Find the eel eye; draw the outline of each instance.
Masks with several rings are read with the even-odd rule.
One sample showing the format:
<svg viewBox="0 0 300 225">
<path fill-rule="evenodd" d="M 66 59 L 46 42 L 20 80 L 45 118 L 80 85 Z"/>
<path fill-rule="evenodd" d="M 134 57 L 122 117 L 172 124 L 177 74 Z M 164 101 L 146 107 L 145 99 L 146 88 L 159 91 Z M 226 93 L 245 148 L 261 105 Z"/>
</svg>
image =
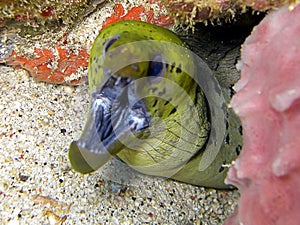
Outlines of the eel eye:
<svg viewBox="0 0 300 225">
<path fill-rule="evenodd" d="M 166 71 L 166 64 L 164 59 L 162 55 L 160 54 L 159 54 L 155 56 L 152 61 L 151 60 L 149 65 L 148 72 L 149 79 L 151 83 L 155 83 L 161 80 L 161 79 L 164 75 Z"/>
<path fill-rule="evenodd" d="M 120 35 L 116 35 L 118 36 L 115 36 L 105 41 L 104 45 L 103 46 L 103 51 L 102 53 L 104 57 L 105 55 L 105 54 L 111 46 L 112 44 L 116 42 L 116 41 L 120 39 Z"/>
</svg>

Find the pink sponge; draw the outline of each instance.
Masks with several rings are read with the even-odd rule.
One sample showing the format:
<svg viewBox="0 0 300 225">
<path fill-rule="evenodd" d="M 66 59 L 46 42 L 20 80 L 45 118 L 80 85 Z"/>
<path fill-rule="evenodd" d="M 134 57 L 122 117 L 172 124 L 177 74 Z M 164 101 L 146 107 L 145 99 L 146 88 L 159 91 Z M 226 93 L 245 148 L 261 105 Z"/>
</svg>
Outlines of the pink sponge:
<svg viewBox="0 0 300 225">
<path fill-rule="evenodd" d="M 235 87 L 237 94 L 233 97 L 231 105 L 242 120 L 244 132 L 244 146 L 240 156 L 230 170 L 226 182 L 237 186 L 241 193 L 237 211 L 224 223 L 227 225 L 232 224 L 255 225 L 300 225 L 300 219 L 300 5 L 291 10 L 286 6 L 270 13 L 264 19 L 253 31 L 244 44 L 242 50 L 242 60 L 239 64 L 242 77 Z"/>
</svg>

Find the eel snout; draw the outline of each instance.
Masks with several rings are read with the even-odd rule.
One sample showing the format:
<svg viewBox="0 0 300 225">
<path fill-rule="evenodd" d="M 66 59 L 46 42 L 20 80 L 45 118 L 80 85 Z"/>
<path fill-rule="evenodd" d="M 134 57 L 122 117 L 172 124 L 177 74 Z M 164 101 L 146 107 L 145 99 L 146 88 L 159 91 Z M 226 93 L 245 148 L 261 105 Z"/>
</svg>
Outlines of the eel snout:
<svg viewBox="0 0 300 225">
<path fill-rule="evenodd" d="M 114 76 L 110 76 L 105 83 L 92 94 L 91 104 L 88 121 L 80 139 L 71 143 L 69 150 L 69 156 L 72 167 L 77 171 L 83 173 L 88 173 L 94 171 L 102 166 L 120 151 L 124 145 L 129 144 L 130 138 L 149 127 L 150 119 L 143 100 L 136 95 L 134 90 L 136 86 L 133 79 L 128 77 Z"/>
</svg>

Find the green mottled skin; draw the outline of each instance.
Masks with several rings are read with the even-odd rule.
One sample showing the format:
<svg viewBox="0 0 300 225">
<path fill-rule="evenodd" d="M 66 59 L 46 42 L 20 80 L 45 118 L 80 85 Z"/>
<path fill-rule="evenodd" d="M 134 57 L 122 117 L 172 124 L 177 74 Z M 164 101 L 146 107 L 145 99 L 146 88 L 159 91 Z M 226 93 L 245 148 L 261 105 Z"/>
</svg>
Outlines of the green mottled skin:
<svg viewBox="0 0 300 225">
<path fill-rule="evenodd" d="M 241 135 L 238 129 L 240 126 L 240 122 L 232 112 L 228 110 L 226 137 L 221 149 L 213 163 L 209 167 L 203 171 L 198 171 L 198 165 L 203 153 L 207 147 L 206 143 L 210 133 L 210 121 L 209 110 L 203 93 L 195 81 L 189 76 L 183 72 L 187 68 L 194 68 L 193 60 L 183 57 L 175 52 L 172 52 L 175 68 L 181 67 L 181 70 L 172 69 L 169 65 L 163 77 L 174 82 L 180 86 L 186 94 L 178 92 L 173 95 L 168 104 L 163 97 L 163 90 L 166 85 L 163 81 L 147 86 L 140 87 L 139 91 L 143 94 L 153 94 L 163 98 L 149 97 L 144 100 L 151 119 L 151 126 L 156 131 L 156 135 L 152 137 L 148 137 L 138 146 L 139 151 L 133 150 L 123 146 L 115 151 L 117 156 L 129 165 L 141 172 L 146 174 L 170 177 L 169 171 L 173 171 L 171 178 L 180 181 L 197 185 L 218 188 L 229 188 L 224 183 L 227 170 L 223 165 L 229 164 L 237 157 L 237 153 L 236 149 L 241 145 Z M 135 41 L 148 40 L 159 40 L 174 43 L 178 45 L 185 46 L 183 42 L 171 31 L 149 24 L 137 21 L 122 21 L 113 24 L 104 29 L 96 39 L 92 47 L 89 65 L 89 82 L 91 93 L 95 90 L 97 86 L 103 82 L 104 78 L 102 53 L 104 44 L 107 40 L 119 34 L 121 38 L 114 42 L 109 48 L 107 54 L 116 47 L 123 44 L 127 44 L 125 49 L 120 53 L 112 55 L 106 59 L 105 68 L 109 68 L 119 63 L 120 61 L 129 57 L 138 58 L 143 54 L 147 54 L 145 48 L 150 48 L 158 53 L 160 51 L 152 45 L 144 45 L 142 49 L 137 49 L 129 44 Z M 128 66 L 117 72 L 119 75 L 136 79 L 146 77 L 149 64 L 148 62 L 141 62 L 136 64 L 139 69 L 132 70 L 132 66 Z M 160 135 L 159 125 L 162 123 L 158 118 L 162 118 L 165 123 L 166 131 L 165 136 Z M 71 163 L 74 169 L 80 172 L 81 170 L 80 165 L 76 164 L 74 159 L 70 157 Z M 189 109 L 195 103 L 195 112 Z M 183 139 L 178 143 L 180 135 Z M 193 123 L 196 119 L 200 123 Z M 174 106 L 177 110 L 174 114 Z M 193 76 L 198 76 L 195 72 Z M 155 147 L 155 143 L 159 143 Z"/>
</svg>

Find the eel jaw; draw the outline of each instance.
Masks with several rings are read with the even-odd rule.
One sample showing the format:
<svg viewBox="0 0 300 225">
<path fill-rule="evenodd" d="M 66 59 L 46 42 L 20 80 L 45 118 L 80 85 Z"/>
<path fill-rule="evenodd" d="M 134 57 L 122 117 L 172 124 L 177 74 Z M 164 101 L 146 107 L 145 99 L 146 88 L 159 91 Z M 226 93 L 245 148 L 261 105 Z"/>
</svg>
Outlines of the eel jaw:
<svg viewBox="0 0 300 225">
<path fill-rule="evenodd" d="M 91 105 L 88 119 L 84 130 L 79 140 L 71 143 L 69 150 L 69 158 L 72 168 L 76 171 L 84 174 L 92 172 L 102 166 L 120 151 L 126 143 L 130 143 L 130 137 L 137 135 L 150 126 L 150 118 L 143 101 L 135 93 L 135 83 L 133 79 L 126 77 L 119 77 L 112 76 L 105 82 L 106 83 L 92 94 Z"/>
</svg>

